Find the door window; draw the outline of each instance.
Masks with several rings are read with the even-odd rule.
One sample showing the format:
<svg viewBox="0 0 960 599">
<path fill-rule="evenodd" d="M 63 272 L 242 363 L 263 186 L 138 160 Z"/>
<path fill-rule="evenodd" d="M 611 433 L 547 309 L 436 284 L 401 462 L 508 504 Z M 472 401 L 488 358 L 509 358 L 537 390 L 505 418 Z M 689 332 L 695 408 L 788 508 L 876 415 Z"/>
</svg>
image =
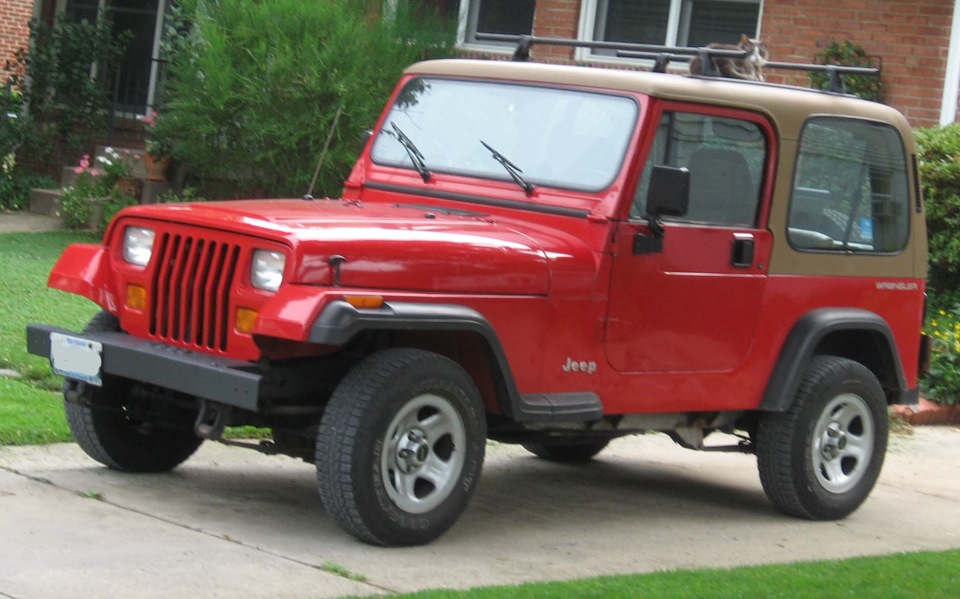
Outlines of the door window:
<svg viewBox="0 0 960 599">
<path fill-rule="evenodd" d="M 664 217 L 664 220 L 691 222 L 720 226 L 755 227 L 759 204 L 767 149 L 766 138 L 757 123 L 741 119 L 681 112 L 666 112 L 662 117 L 634 199 L 631 216 L 640 217 L 644 215 L 650 176 L 653 166 L 686 167 L 690 173 L 690 194 L 688 214 L 680 218 Z"/>
</svg>

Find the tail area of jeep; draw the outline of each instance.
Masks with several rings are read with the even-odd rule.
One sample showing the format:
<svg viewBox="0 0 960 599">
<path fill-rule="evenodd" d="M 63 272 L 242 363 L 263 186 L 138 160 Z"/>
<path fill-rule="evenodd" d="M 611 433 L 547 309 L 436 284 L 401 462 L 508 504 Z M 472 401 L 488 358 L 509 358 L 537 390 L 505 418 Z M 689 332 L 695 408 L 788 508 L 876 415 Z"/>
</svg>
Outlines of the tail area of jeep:
<svg viewBox="0 0 960 599">
<path fill-rule="evenodd" d="M 519 444 L 546 461 L 586 461 L 620 435 L 662 431 L 686 449 L 755 453 L 762 487 L 775 507 L 788 515 L 818 520 L 843 518 L 861 506 L 878 479 L 888 442 L 888 405 L 915 402 L 926 346 L 922 337 L 927 240 L 912 133 L 905 119 L 892 108 L 836 93 L 710 77 L 504 61 L 452 60 L 418 63 L 407 69 L 350 174 L 340 199 L 258 200 L 130 207 L 115 216 L 100 244 L 70 245 L 50 273 L 49 286 L 89 298 L 103 309 L 81 333 L 39 324 L 27 328 L 29 352 L 47 357 L 63 377 L 67 420 L 79 446 L 93 459 L 120 472 L 159 472 L 177 467 L 209 439 L 315 462 L 322 505 L 347 532 L 368 543 L 392 546 L 428 543 L 445 532 L 464 511 L 480 479 L 487 439 Z M 223 441 L 224 428 L 249 424 L 271 430 L 270 441 Z"/>
</svg>

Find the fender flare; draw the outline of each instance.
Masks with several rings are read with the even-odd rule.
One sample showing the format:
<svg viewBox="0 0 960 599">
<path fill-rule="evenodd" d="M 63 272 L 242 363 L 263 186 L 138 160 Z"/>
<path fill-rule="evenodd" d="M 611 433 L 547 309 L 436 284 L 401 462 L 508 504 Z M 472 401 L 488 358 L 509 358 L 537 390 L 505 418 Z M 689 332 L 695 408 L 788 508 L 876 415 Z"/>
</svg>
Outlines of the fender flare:
<svg viewBox="0 0 960 599">
<path fill-rule="evenodd" d="M 868 333 L 877 341 L 884 369 L 893 369 L 893 377 L 879 377 L 889 393 L 891 387 L 895 387 L 896 397 L 905 399 L 910 394 L 893 334 L 888 324 L 881 316 L 866 310 L 851 308 L 820 308 L 807 313 L 796 322 L 787 337 L 771 375 L 758 410 L 772 412 L 784 412 L 790 407 L 803 378 L 806 367 L 819 344 L 830 334 L 841 331 L 859 331 Z"/>
<path fill-rule="evenodd" d="M 462 305 L 407 302 L 389 302 L 376 309 L 358 309 L 341 299 L 329 304 L 319 315 L 311 326 L 308 341 L 312 343 L 337 346 L 345 345 L 358 334 L 365 331 L 464 331 L 478 334 L 483 337 L 500 373 L 501 397 L 499 403 L 504 416 L 516 419 L 519 415 L 518 410 L 523 404 L 501 343 L 493 327 L 485 317 L 476 310 Z"/>
<path fill-rule="evenodd" d="M 498 402 L 502 416 L 520 422 L 592 421 L 603 417 L 603 407 L 599 396 L 591 391 L 564 393 L 542 393 L 522 394 L 518 391 L 508 360 L 494 328 L 482 314 L 472 308 L 460 305 L 407 302 L 389 302 L 377 309 L 358 309 L 343 300 L 337 300 L 328 305 L 320 314 L 311 327 L 308 340 L 312 343 L 339 346 L 345 345 L 357 334 L 364 331 L 464 331 L 479 334 L 486 342 L 490 358 L 494 361 L 499 377 L 494 382 L 498 392 Z"/>
</svg>

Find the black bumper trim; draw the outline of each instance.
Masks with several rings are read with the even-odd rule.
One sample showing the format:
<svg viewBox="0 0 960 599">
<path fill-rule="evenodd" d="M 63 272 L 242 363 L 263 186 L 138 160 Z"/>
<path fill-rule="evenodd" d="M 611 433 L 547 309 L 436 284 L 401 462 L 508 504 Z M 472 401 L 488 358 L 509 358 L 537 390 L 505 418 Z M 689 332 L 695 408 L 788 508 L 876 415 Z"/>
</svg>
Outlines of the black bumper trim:
<svg viewBox="0 0 960 599">
<path fill-rule="evenodd" d="M 521 396 L 521 401 L 517 403 L 518 419 L 527 422 L 595 421 L 601 419 L 604 415 L 603 406 L 599 396 L 592 392 L 576 393 L 525 394 Z"/>
<path fill-rule="evenodd" d="M 920 393 L 920 387 L 915 387 L 917 388 L 908 389 L 899 393 L 898 398 L 894 403 L 901 405 L 916 405 L 919 403 Z"/>
<path fill-rule="evenodd" d="M 50 359 L 50 333 L 59 333 L 98 342 L 103 346 L 102 373 L 126 378 L 188 394 L 247 410 L 258 411 L 263 375 L 253 371 L 257 368 L 255 363 L 199 353 L 113 332 L 79 333 L 48 325 L 27 325 L 27 348 L 29 353 Z"/>
</svg>

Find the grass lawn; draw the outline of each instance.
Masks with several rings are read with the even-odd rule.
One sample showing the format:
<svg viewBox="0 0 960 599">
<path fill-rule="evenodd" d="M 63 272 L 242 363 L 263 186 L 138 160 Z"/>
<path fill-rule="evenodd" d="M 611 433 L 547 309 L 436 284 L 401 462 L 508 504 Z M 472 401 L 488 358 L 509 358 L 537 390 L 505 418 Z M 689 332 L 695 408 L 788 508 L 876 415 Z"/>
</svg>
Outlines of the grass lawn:
<svg viewBox="0 0 960 599">
<path fill-rule="evenodd" d="M 647 574 L 604 577 L 561 582 L 478 588 L 465 591 L 428 591 L 397 596 L 404 598 L 429 599 L 498 599 L 503 597 L 549 599 L 627 597 L 692 599 L 697 598 L 821 598 L 854 597 L 946 599 L 960 597 L 960 550 L 939 552 L 926 552 L 834 561 L 737 568 L 662 572 Z"/>
<path fill-rule="evenodd" d="M 0 445 L 20 445 L 65 442 L 72 440 L 64 415 L 62 395 L 58 392 L 43 390 L 23 381 L 0 378 Z"/>
<path fill-rule="evenodd" d="M 90 234 L 70 232 L 0 234 L 0 314 L 5 315 L 0 322 L 0 368 L 9 368 L 20 372 L 24 379 L 51 390 L 60 389 L 61 379 L 52 375 L 47 360 L 26 353 L 25 325 L 32 322 L 54 324 L 79 331 L 99 308 L 89 300 L 57 290 L 47 288 L 46 283 L 49 271 L 66 246 L 76 242 L 96 242 L 99 238 Z"/>
<path fill-rule="evenodd" d="M 59 392 L 63 380 L 51 374 L 48 360 L 26 353 L 25 325 L 32 322 L 48 323 L 79 330 L 99 308 L 90 301 L 71 294 L 47 288 L 46 283 L 49 271 L 66 246 L 75 242 L 94 242 L 98 239 L 90 234 L 68 232 L 0 234 L 0 315 L 0 368 L 15 370 L 22 375 L 21 379 L 0 378 L 0 445 L 51 443 L 71 440 L 63 412 L 62 399 Z"/>
</svg>

